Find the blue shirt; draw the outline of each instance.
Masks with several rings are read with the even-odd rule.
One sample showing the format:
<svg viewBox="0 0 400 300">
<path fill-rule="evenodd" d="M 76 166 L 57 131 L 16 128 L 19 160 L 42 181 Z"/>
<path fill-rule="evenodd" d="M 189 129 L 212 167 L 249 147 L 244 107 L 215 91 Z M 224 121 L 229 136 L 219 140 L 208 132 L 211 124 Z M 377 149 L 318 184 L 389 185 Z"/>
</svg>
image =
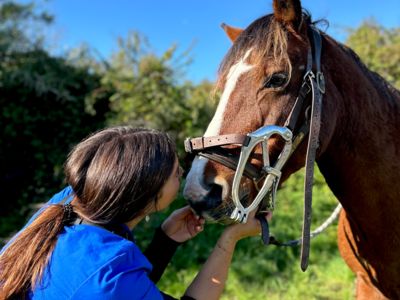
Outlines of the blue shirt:
<svg viewBox="0 0 400 300">
<path fill-rule="evenodd" d="M 162 295 L 153 282 L 149 279 L 148 275 L 152 268 L 151 264 L 136 245 L 136 244 L 100 227 L 84 224 L 79 225 L 65 226 L 65 230 L 60 234 L 47 269 L 40 284 L 28 295 L 28 299 L 116 299 L 120 300 L 129 299 L 163 299 Z M 72 191 L 70 186 L 54 196 L 48 203 L 58 203 L 63 200 L 70 201 Z M 38 213 L 31 218 L 28 224 L 33 221 Z"/>
</svg>

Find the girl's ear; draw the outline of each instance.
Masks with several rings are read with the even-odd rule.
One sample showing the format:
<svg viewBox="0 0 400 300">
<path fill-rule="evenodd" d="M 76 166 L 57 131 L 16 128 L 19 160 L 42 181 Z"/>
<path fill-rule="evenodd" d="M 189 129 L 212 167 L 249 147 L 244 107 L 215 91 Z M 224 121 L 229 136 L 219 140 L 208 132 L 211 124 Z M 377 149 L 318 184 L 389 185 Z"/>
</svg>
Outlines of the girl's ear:
<svg viewBox="0 0 400 300">
<path fill-rule="evenodd" d="M 236 27 L 234 27 L 230 26 L 224 23 L 222 23 L 221 26 L 227 35 L 229 39 L 230 39 L 233 44 L 237 38 L 243 31 L 244 30 Z"/>
</svg>

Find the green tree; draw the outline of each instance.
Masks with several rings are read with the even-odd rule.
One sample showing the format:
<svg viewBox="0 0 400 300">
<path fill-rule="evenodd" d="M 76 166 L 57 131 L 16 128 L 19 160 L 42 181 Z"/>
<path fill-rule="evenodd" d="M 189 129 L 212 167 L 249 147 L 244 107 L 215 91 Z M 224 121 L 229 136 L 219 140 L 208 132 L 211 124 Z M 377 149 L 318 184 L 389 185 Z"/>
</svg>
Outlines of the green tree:
<svg viewBox="0 0 400 300">
<path fill-rule="evenodd" d="M 41 47 L 44 41 L 43 37 L 40 29 L 52 23 L 53 17 L 46 12 L 38 9 L 34 2 L 30 2 L 22 4 L 9 0 L 0 0 L 0 51 L 2 55 L 9 53 L 11 51 L 26 51 L 37 47 Z"/>
<path fill-rule="evenodd" d="M 34 24 L 38 26 L 45 20 L 50 21 L 42 13 L 38 13 L 32 4 L 20 5 L 10 1 L 2 2 L 0 9 L 1 20 L 0 27 L 0 103 L 1 110 L 0 119 L 0 200 L 0 237 L 21 226 L 25 220 L 30 204 L 45 200 L 61 186 L 63 177 L 62 166 L 70 147 L 90 132 L 104 126 L 106 115 L 108 111 L 108 95 L 100 89 L 100 77 L 87 66 L 77 66 L 63 58 L 50 56 L 43 48 L 39 40 L 23 30 L 23 24 Z M 91 95 L 90 106 L 86 100 Z"/>
<path fill-rule="evenodd" d="M 200 133 L 205 127 L 210 118 L 215 107 L 215 102 L 211 100 L 212 83 L 206 82 L 196 85 L 187 81 L 182 83 L 182 76 L 184 69 L 190 62 L 188 52 L 178 55 L 176 46 L 173 46 L 160 55 L 156 55 L 151 49 L 146 39 L 138 33 L 133 32 L 125 39 L 119 39 L 119 49 L 112 57 L 108 67 L 102 79 L 103 86 L 114 91 L 110 99 L 113 114 L 109 119 L 110 124 L 128 124 L 160 129 L 168 132 L 177 139 L 179 149 L 182 149 L 182 141 L 187 136 Z"/>
<path fill-rule="evenodd" d="M 355 29 L 351 30 L 346 42 L 361 58 L 368 67 L 382 76 L 392 84 L 399 89 L 400 87 L 400 28 L 387 29 L 373 20 L 369 20 L 362 23 L 362 25 Z"/>
</svg>

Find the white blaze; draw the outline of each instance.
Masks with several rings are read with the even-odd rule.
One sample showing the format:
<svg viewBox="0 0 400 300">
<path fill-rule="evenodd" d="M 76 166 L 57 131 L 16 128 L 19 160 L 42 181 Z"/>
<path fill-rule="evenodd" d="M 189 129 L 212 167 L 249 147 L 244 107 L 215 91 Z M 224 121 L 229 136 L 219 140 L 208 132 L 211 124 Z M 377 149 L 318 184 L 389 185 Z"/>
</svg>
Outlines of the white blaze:
<svg viewBox="0 0 400 300">
<path fill-rule="evenodd" d="M 240 76 L 252 69 L 254 67 L 245 62 L 251 52 L 250 48 L 241 60 L 230 68 L 224 90 L 213 118 L 208 126 L 204 136 L 214 136 L 219 135 L 225 110 L 229 99 L 235 88 Z M 185 198 L 196 199 L 202 199 L 207 195 L 208 191 L 202 183 L 203 173 L 204 175 L 204 169 L 208 161 L 209 160 L 202 157 L 196 157 L 193 163 L 190 171 L 187 176 L 184 191 Z"/>
<path fill-rule="evenodd" d="M 227 76 L 227 81 L 216 111 L 214 116 L 209 125 L 204 135 L 205 136 L 214 136 L 219 135 L 220 130 L 223 119 L 223 116 L 229 99 L 236 86 L 236 84 L 241 75 L 249 71 L 254 66 L 248 65 L 245 61 L 248 57 L 250 55 L 251 49 L 246 52 L 246 53 L 242 59 L 237 63 L 231 67 Z"/>
</svg>

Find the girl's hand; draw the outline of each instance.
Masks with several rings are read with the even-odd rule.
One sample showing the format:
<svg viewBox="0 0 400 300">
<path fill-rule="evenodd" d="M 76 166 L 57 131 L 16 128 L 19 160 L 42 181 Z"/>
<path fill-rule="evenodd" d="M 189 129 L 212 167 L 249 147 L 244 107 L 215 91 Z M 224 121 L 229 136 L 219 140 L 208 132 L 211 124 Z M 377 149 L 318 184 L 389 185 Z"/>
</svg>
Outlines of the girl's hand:
<svg viewBox="0 0 400 300">
<path fill-rule="evenodd" d="M 175 211 L 165 220 L 161 226 L 162 230 L 172 239 L 178 242 L 184 242 L 192 238 L 202 231 L 204 224 L 205 220 L 198 216 L 193 213 L 189 206 L 186 206 L 182 208 Z"/>
<path fill-rule="evenodd" d="M 248 221 L 244 224 L 235 224 L 230 226 L 225 229 L 223 234 L 230 236 L 232 239 L 237 241 L 243 238 L 253 236 L 259 235 L 261 232 L 261 225 L 259 220 L 255 217 L 255 213 L 254 212 L 249 215 Z M 272 218 L 272 212 L 268 212 L 265 216 L 265 217 L 269 222 Z"/>
</svg>

